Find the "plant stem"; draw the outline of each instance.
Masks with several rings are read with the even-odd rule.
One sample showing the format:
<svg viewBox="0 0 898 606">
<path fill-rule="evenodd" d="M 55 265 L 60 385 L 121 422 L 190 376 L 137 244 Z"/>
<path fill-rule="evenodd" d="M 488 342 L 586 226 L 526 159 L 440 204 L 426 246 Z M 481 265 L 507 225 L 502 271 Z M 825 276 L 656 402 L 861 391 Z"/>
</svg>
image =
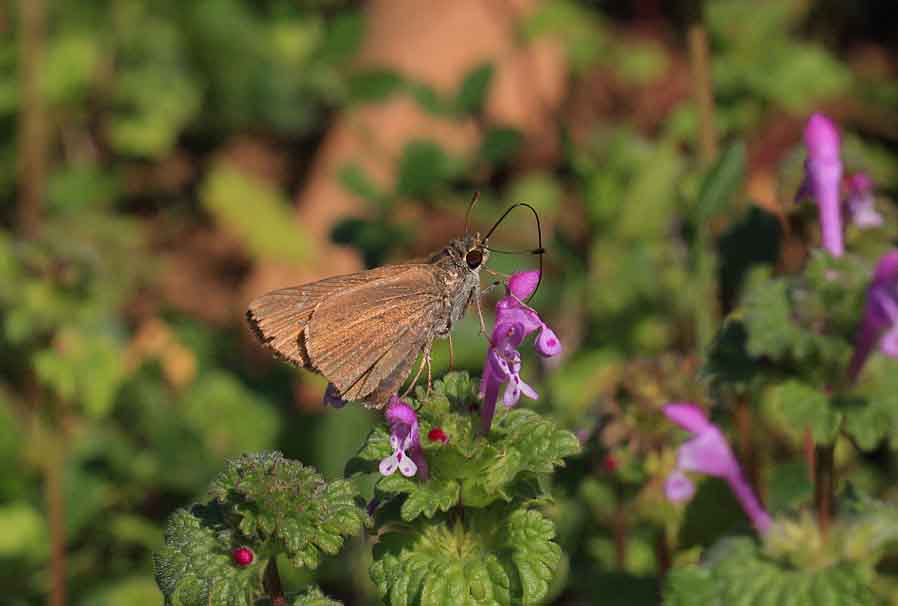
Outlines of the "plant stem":
<svg viewBox="0 0 898 606">
<path fill-rule="evenodd" d="M 619 483 L 615 480 L 616 503 L 613 524 L 616 566 L 619 571 L 625 571 L 627 562 L 627 518 L 625 508 L 623 504 L 623 492 Z"/>
<path fill-rule="evenodd" d="M 815 449 L 815 464 L 814 468 L 815 490 L 815 504 L 820 532 L 824 539 L 827 538 L 831 522 L 832 510 L 834 499 L 834 444 L 817 445 Z"/>
<path fill-rule="evenodd" d="M 48 457 L 45 464 L 45 492 L 51 548 L 51 584 L 48 602 L 49 606 L 64 606 L 66 602 L 66 581 L 67 577 L 65 511 L 65 501 L 63 487 L 64 464 L 65 460 L 64 451 L 65 445 L 63 431 L 52 431 L 47 440 L 49 448 Z"/>
<path fill-rule="evenodd" d="M 707 34 L 703 24 L 703 4 L 702 0 L 696 0 L 693 7 L 693 14 L 688 30 L 689 61 L 691 65 L 694 88 L 694 94 L 698 112 L 699 138 L 699 154 L 702 162 L 706 167 L 713 162 L 717 154 L 717 140 L 712 82 L 710 71 L 710 55 Z"/>
<path fill-rule="evenodd" d="M 19 202 L 17 210 L 19 231 L 23 237 L 36 237 L 39 228 L 41 202 L 44 190 L 46 171 L 46 119 L 41 88 L 41 74 L 43 61 L 46 18 L 44 0 L 27 0 L 19 3 L 20 19 L 19 79 L 20 83 L 18 152 L 19 160 Z"/>
<path fill-rule="evenodd" d="M 287 600 L 283 589 L 276 561 L 276 556 L 273 555 L 269 560 L 264 573 L 263 585 L 270 598 L 271 606 L 287 606 Z"/>
<path fill-rule="evenodd" d="M 747 398 L 739 397 L 736 402 L 735 420 L 739 443 L 740 458 L 750 484 L 758 496 L 759 500 L 763 502 L 763 496 L 760 489 L 761 485 L 760 478 L 760 468 L 752 436 L 752 425 L 753 421 L 752 414 Z"/>
</svg>

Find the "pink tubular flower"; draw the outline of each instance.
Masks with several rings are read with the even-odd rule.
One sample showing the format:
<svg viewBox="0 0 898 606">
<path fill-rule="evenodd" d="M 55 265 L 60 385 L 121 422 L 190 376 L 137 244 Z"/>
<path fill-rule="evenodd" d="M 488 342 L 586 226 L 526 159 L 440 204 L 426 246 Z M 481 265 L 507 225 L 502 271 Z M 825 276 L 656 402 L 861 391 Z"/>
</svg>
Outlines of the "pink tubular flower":
<svg viewBox="0 0 898 606">
<path fill-rule="evenodd" d="M 873 191 L 873 182 L 866 173 L 858 173 L 851 176 L 848 180 L 848 196 L 846 203 L 849 217 L 858 228 L 872 228 L 882 226 L 884 221 L 882 215 L 875 210 Z"/>
<path fill-rule="evenodd" d="M 520 378 L 521 356 L 517 348 L 530 333 L 540 331 L 535 343 L 536 352 L 545 357 L 552 357 L 561 353 L 561 345 L 557 336 L 541 319 L 537 313 L 523 302 L 535 289 L 539 280 L 539 271 L 515 273 L 509 280 L 507 286 L 507 295 L 498 302 L 496 309 L 496 322 L 491 337 L 482 375 L 480 393 L 483 403 L 481 410 L 481 430 L 485 435 L 489 431 L 494 414 L 500 386 L 507 383 L 503 396 L 503 404 L 509 407 L 516 405 L 522 395 L 532 399 L 538 399 L 538 393 Z"/>
<path fill-rule="evenodd" d="M 840 157 L 840 138 L 836 127 L 827 117 L 820 113 L 815 113 L 810 117 L 804 132 L 805 145 L 807 149 L 807 158 L 805 164 L 805 178 L 795 198 L 812 195 L 818 204 L 822 235 L 822 244 L 833 256 L 838 257 L 844 253 L 841 219 L 840 196 L 840 185 L 842 173 L 842 163 Z"/>
<path fill-rule="evenodd" d="M 692 438 L 679 447 L 677 467 L 665 482 L 665 491 L 668 499 L 675 503 L 690 499 L 694 493 L 694 486 L 684 472 L 697 472 L 725 479 L 757 531 L 763 535 L 770 528 L 771 518 L 761 505 L 743 475 L 741 469 L 724 436 L 718 427 L 710 422 L 702 409 L 692 403 L 671 403 L 663 407 L 665 415 L 676 424 L 693 434 Z"/>
<path fill-rule="evenodd" d="M 898 250 L 894 250 L 882 256 L 876 267 L 873 278 L 867 292 L 864 313 L 855 341 L 855 347 L 848 373 L 852 382 L 856 379 L 867 359 L 877 345 L 881 352 L 891 357 L 898 357 Z"/>
<path fill-rule="evenodd" d="M 392 454 L 382 460 L 379 466 L 380 473 L 385 476 L 391 475 L 398 469 L 405 477 L 412 477 L 417 475 L 426 480 L 428 476 L 428 467 L 421 448 L 420 441 L 418 420 L 414 409 L 394 395 L 388 404 L 385 417 L 390 425 L 390 444 L 393 450 Z"/>
</svg>

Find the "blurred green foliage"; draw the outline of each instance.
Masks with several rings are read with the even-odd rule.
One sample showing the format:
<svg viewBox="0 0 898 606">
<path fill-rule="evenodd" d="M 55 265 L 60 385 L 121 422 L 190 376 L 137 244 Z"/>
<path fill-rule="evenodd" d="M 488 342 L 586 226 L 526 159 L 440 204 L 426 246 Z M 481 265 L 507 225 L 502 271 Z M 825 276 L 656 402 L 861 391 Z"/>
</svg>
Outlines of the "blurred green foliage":
<svg viewBox="0 0 898 606">
<path fill-rule="evenodd" d="M 794 536 L 772 552 L 745 539 L 717 544 L 695 568 L 704 548 L 745 526 L 722 487 L 709 480 L 686 509 L 668 504 L 660 487 L 681 437 L 658 414 L 661 403 L 687 399 L 715 405 L 726 429 L 738 429 L 738 411 L 748 409 L 753 422 L 735 448 L 765 487 L 768 506 L 791 514 L 812 498 L 803 451 L 805 425 L 818 441 L 834 441 L 837 473 L 876 498 L 894 503 L 898 444 L 895 362 L 874 356 L 855 390 L 832 397 L 824 388 L 846 361 L 871 262 L 895 240 L 898 157 L 894 127 L 898 87 L 891 61 L 896 42 L 880 28 L 889 21 L 874 3 L 836 10 L 832 2 L 708 0 L 704 4 L 721 152 L 711 165 L 697 161 L 699 117 L 691 92 L 684 17 L 692 4 L 546 0 L 514 27 L 514 48 L 545 42 L 559 46 L 564 58 L 563 99 L 547 127 L 558 152 L 530 157 L 534 143 L 524 128 L 490 119 L 487 109 L 506 57 L 483 57 L 445 91 L 391 67 L 360 62 L 369 8 L 340 0 L 50 1 L 40 77 L 48 160 L 38 236 L 29 238 L 18 226 L 21 115 L 30 107 L 19 70 L 25 56 L 17 6 L 0 14 L 0 323 L 0 602 L 21 606 L 43 603 L 52 585 L 51 544 L 64 534 L 70 604 L 160 604 L 150 554 L 164 547 L 163 521 L 179 508 L 200 498 L 227 458 L 277 448 L 336 479 L 375 419 L 366 410 L 308 411 L 309 394 L 324 390 L 315 378 L 261 360 L 239 318 L 238 294 L 257 267 L 306 267 L 323 261 L 309 227 L 298 223 L 290 201 L 304 183 L 326 132 L 344 111 L 403 97 L 450 125 L 475 125 L 476 141 L 463 152 L 432 135 L 401 142 L 387 182 L 365 172 L 363 158 L 348 158 L 332 178 L 359 202 L 328 236 L 375 266 L 445 244 L 408 217 L 433 217 L 456 234 L 472 190 L 482 191 L 471 225 L 489 226 L 509 202 L 526 201 L 540 209 L 547 270 L 534 305 L 565 341 L 566 354 L 558 366 L 524 360 L 542 397 L 532 405 L 565 440 L 574 431 L 584 448 L 553 476 L 552 499 L 494 517 L 504 501 L 542 485 L 524 482 L 557 462 L 529 460 L 541 437 L 516 425 L 534 420 L 525 409 L 504 416 L 506 482 L 483 487 L 476 455 L 464 474 L 405 499 L 401 515 L 422 531 L 384 541 L 374 580 L 368 579 L 371 545 L 351 541 L 338 559 L 284 577 L 297 588 L 316 584 L 348 604 L 374 604 L 388 592 L 399 603 L 417 600 L 423 588 L 390 585 L 391 571 L 420 565 L 506 603 L 512 592 L 561 604 L 657 604 L 665 572 L 672 570 L 664 593 L 670 604 L 709 603 L 749 566 L 775 594 L 802 582 L 806 596 L 828 583 L 867 584 L 888 604 L 898 604 L 898 568 L 894 558 L 895 537 L 866 554 L 850 537 L 883 536 L 894 524 L 890 509 L 864 510 L 838 527 L 840 558 L 862 563 L 838 569 L 835 581 L 802 570 L 787 578 L 779 565 L 812 531 L 796 521 Z M 828 108 L 842 121 L 846 170 L 871 173 L 888 227 L 875 233 L 849 228 L 846 241 L 857 256 L 834 268 L 806 252 L 816 244 L 814 208 L 771 206 L 791 199 L 801 174 L 800 126 L 808 112 Z M 505 565 L 525 550 L 542 550 L 558 575 L 533 574 L 533 586 L 508 588 L 509 567 L 451 554 L 450 525 L 424 527 L 424 520 L 443 515 L 463 495 L 490 505 L 469 526 L 487 529 L 451 538 L 476 550 L 507 540 Z M 473 319 L 454 331 L 456 367 L 478 373 L 485 347 Z M 533 249 L 536 239 L 530 216 L 512 214 L 493 239 L 500 248 Z M 361 495 L 404 495 L 408 485 L 354 478 Z M 532 266 L 532 258 L 495 254 L 489 266 L 504 273 Z M 368 437 L 369 463 L 382 456 L 385 434 L 379 427 Z M 249 138 L 274 154 L 257 157 L 239 146 Z M 444 346 L 433 360 L 437 377 L 449 366 Z M 312 589 L 295 604 L 327 604 Z M 427 559 L 415 550 L 426 540 L 439 545 Z M 826 276 L 833 269 L 852 279 L 832 285 Z M 62 503 L 62 520 L 50 517 L 52 500 Z M 510 526 L 503 537 L 492 528 L 499 517 Z M 177 517 L 187 528 L 196 520 L 184 509 Z M 823 318 L 835 321 L 830 332 L 816 330 Z"/>
</svg>

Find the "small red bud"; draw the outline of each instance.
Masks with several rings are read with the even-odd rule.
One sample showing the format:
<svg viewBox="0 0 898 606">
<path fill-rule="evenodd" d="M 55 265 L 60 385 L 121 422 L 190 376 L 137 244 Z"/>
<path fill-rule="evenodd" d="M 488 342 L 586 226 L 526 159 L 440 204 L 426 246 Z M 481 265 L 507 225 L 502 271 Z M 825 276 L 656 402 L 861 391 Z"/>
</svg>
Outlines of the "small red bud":
<svg viewBox="0 0 898 606">
<path fill-rule="evenodd" d="M 232 559 L 237 566 L 244 567 L 250 565 L 254 560 L 254 554 L 252 550 L 246 547 L 240 547 L 232 550 Z"/>
<path fill-rule="evenodd" d="M 446 443 L 448 441 L 448 437 L 444 431 L 438 427 L 431 429 L 428 433 L 428 438 L 430 442 L 434 442 L 438 441 L 442 443 Z"/>
<path fill-rule="evenodd" d="M 616 471 L 619 466 L 619 462 L 614 456 L 609 454 L 604 458 L 602 462 L 602 469 L 608 473 L 612 473 Z"/>
</svg>

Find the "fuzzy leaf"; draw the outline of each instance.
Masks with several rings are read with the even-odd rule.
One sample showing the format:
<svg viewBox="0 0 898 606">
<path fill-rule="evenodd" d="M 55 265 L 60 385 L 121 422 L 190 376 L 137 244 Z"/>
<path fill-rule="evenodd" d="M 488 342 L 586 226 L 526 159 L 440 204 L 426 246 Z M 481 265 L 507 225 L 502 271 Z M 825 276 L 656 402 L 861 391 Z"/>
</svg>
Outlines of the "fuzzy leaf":
<svg viewBox="0 0 898 606">
<path fill-rule="evenodd" d="M 261 591 L 261 576 L 267 561 L 257 559 L 246 567 L 238 567 L 232 561 L 231 550 L 241 545 L 239 536 L 226 522 L 225 508 L 216 502 L 209 505 L 195 505 L 190 510 L 180 509 L 169 520 L 165 535 L 165 547 L 154 555 L 155 578 L 164 596 L 166 606 L 204 606 L 208 604 L 219 604 L 225 606 L 253 606 L 253 595 Z"/>
<path fill-rule="evenodd" d="M 431 479 L 425 482 L 413 481 L 398 475 L 393 475 L 382 479 L 377 485 L 378 491 L 387 493 L 398 494 L 404 493 L 408 495 L 401 507 L 401 518 L 406 521 L 412 521 L 421 514 L 430 519 L 439 511 L 446 512 L 459 501 L 460 487 L 457 481 L 451 480 Z"/>
<path fill-rule="evenodd" d="M 831 443 L 835 438 L 839 430 L 842 419 L 842 415 L 831 406 L 829 399 L 826 395 L 810 386 L 795 380 L 790 380 L 774 388 L 772 395 L 774 404 L 790 426 L 801 429 L 807 427 L 811 429 L 815 442 L 820 443 Z"/>
<path fill-rule="evenodd" d="M 780 563 L 761 554 L 753 540 L 742 538 L 724 540 L 709 551 L 706 565 L 675 570 L 668 577 L 664 593 L 664 605 L 669 606 L 781 606 L 787 604 L 791 606 L 815 606 L 819 604 L 837 604 L 841 606 L 873 606 L 877 601 L 859 567 L 853 564 L 839 563 L 821 568 L 802 569 Z"/>
<path fill-rule="evenodd" d="M 788 283 L 782 279 L 770 279 L 766 268 L 752 273 L 744 301 L 745 325 L 748 332 L 747 350 L 751 356 L 767 356 L 776 360 L 783 359 L 801 335 L 792 322 L 790 304 L 788 296 Z"/>
<path fill-rule="evenodd" d="M 335 555 L 341 548 L 345 536 L 357 534 L 369 519 L 355 501 L 356 493 L 351 484 L 344 480 L 327 483 L 311 468 L 285 458 L 278 452 L 244 456 L 229 463 L 228 468 L 212 485 L 210 493 L 238 517 L 240 530 L 255 542 L 269 545 L 274 551 L 286 553 L 294 566 L 316 568 L 322 554 Z"/>
<path fill-rule="evenodd" d="M 419 522 L 413 532 L 404 531 L 385 535 L 375 549 L 375 561 L 371 568 L 371 575 L 382 598 L 392 606 L 489 605 L 538 604 L 544 597 L 561 558 L 561 550 L 553 540 L 554 528 L 551 522 L 535 511 L 523 509 L 509 509 L 500 506 L 484 510 L 467 510 L 464 521 Z"/>
<path fill-rule="evenodd" d="M 342 606 L 342 603 L 327 596 L 317 587 L 312 587 L 300 594 L 290 597 L 289 602 L 290 606 Z"/>
</svg>

